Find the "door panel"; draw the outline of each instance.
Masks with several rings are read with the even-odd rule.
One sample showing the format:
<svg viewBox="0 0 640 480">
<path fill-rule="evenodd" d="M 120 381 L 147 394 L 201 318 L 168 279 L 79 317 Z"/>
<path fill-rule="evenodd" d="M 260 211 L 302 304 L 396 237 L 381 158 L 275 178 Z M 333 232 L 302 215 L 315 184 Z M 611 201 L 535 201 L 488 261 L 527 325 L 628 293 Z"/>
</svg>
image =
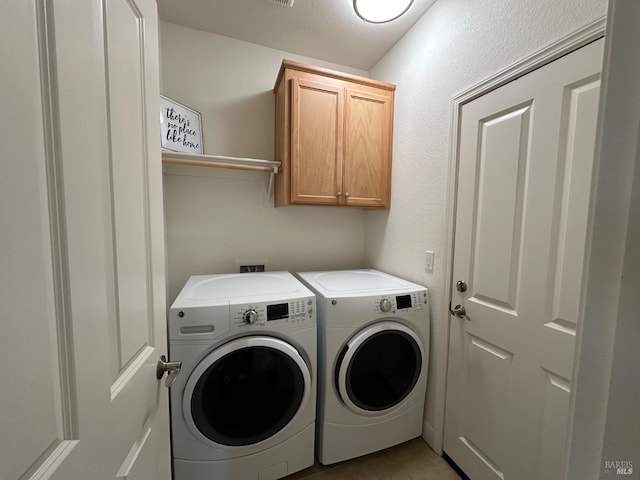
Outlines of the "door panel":
<svg viewBox="0 0 640 480">
<path fill-rule="evenodd" d="M 339 194 L 342 183 L 344 94 L 344 88 L 301 79 L 292 78 L 292 135 L 291 150 L 292 180 L 291 193 L 293 203 L 339 204 Z"/>
<path fill-rule="evenodd" d="M 583 268 L 603 40 L 597 41 L 461 106 L 459 167 L 452 304 L 464 305 L 469 319 L 452 317 L 444 450 L 473 480 L 493 479 L 520 480 L 561 478 L 574 343 Z M 467 292 L 455 292 L 455 281 L 468 281 Z"/>
<path fill-rule="evenodd" d="M 346 94 L 345 147 L 345 156 L 348 160 L 344 166 L 344 186 L 345 202 L 349 205 L 354 205 L 388 207 L 389 201 L 390 181 L 391 141 L 392 137 L 391 114 L 391 97 L 347 89 Z"/>
<path fill-rule="evenodd" d="M 476 186 L 477 193 L 475 219 L 475 241 L 473 246 L 472 283 L 474 290 L 473 298 L 499 309 L 515 314 L 517 310 L 516 294 L 518 290 L 520 245 L 523 215 L 524 178 L 527 168 L 530 136 L 529 121 L 532 105 L 524 105 L 480 121 L 479 153 Z"/>
<path fill-rule="evenodd" d="M 1 77 L 3 102 L 15 117 L 1 127 L 21 144 L 20 151 L 4 151 L 15 144 L 3 145 L 2 184 L 2 220 L 11 228 L 2 230 L 3 257 L 2 324 L 11 326 L 0 338 L 0 361 L 12 365 L 0 402 L 2 436 L 0 452 L 0 477 L 7 480 L 32 479 L 119 478 L 149 480 L 170 479 L 167 393 L 155 376 L 155 360 L 166 351 L 161 161 L 159 147 L 157 14 L 154 0 L 45 2 L 11 2 L 5 6 L 0 30 L 12 32 L 25 48 L 6 58 L 7 74 Z"/>
<path fill-rule="evenodd" d="M 570 383 L 567 379 L 545 372 L 543 389 L 544 393 L 543 408 L 541 422 L 541 437 L 544 441 L 541 446 L 539 479 L 561 479 L 564 466 L 566 438 L 567 434 L 566 429 L 559 429 L 558 425 L 567 425 L 569 404 Z"/>
<path fill-rule="evenodd" d="M 117 333 L 115 344 L 119 361 L 116 374 L 116 386 L 121 389 L 132 380 L 131 375 L 144 364 L 144 358 L 153 353 L 153 299 L 148 251 L 149 247 L 147 168 L 144 83 L 144 36 L 142 30 L 144 23 L 135 5 L 125 0 L 109 2 L 106 10 L 108 26 L 107 31 L 108 113 L 111 142 L 109 163 L 112 187 L 113 257 L 114 287 L 116 310 L 111 328 Z"/>
<path fill-rule="evenodd" d="M 574 85 L 565 92 L 563 115 L 563 142 L 566 146 L 560 155 L 559 174 L 563 180 L 554 210 L 554 231 L 552 242 L 555 253 L 555 269 L 550 272 L 552 276 L 549 280 L 549 294 L 551 310 L 547 315 L 545 326 L 575 335 L 580 297 L 580 283 L 574 280 L 582 277 L 589 199 L 592 162 L 587 162 L 595 148 L 595 132 L 600 83 L 598 78 L 590 78 Z"/>
<path fill-rule="evenodd" d="M 499 462 L 502 457 L 501 453 L 502 441 L 507 434 L 507 420 L 501 415 L 486 415 L 486 405 L 490 405 L 494 408 L 492 412 L 507 412 L 509 393 L 512 386 L 513 364 L 513 354 L 468 333 L 466 337 L 466 361 L 464 401 L 463 408 L 464 413 L 459 434 L 460 441 L 473 451 L 490 471 L 497 471 Z"/>
<path fill-rule="evenodd" d="M 49 149 L 48 132 L 43 129 L 42 118 L 50 113 L 42 97 L 37 21 L 43 13 L 36 8 L 36 3 L 17 0 L 3 4 L 3 13 L 0 17 L 0 35 L 3 45 L 16 44 L 21 48 L 3 48 L 2 53 L 3 72 L 0 76 L 0 93 L 4 113 L 0 117 L 0 130 L 5 141 L 0 142 L 0 215 L 3 224 L 0 230 L 0 361 L 3 365 L 0 410 L 0 479 L 13 480 L 44 470 L 47 462 L 65 458 L 75 445 L 76 412 L 71 406 L 74 402 L 74 378 L 64 347 L 70 339 L 65 319 L 61 316 L 63 295 L 57 280 L 61 272 L 55 244 L 60 241 L 55 212 L 49 209 L 49 202 L 55 200 L 54 184 L 49 175 L 54 166 Z"/>
<path fill-rule="evenodd" d="M 111 338 L 112 377 L 110 409 L 124 422 L 118 431 L 118 447 L 113 449 L 120 455 L 118 473 L 128 472 L 124 478 L 154 478 L 158 475 L 168 477 L 168 455 L 166 393 L 152 374 L 156 361 L 166 350 L 164 279 L 164 256 L 161 179 L 160 175 L 157 115 L 158 109 L 158 56 L 155 2 L 144 0 L 118 0 L 104 3 L 105 78 L 108 155 L 108 169 L 106 179 L 110 186 L 110 223 L 111 239 L 106 270 L 111 315 L 108 319 Z"/>
</svg>

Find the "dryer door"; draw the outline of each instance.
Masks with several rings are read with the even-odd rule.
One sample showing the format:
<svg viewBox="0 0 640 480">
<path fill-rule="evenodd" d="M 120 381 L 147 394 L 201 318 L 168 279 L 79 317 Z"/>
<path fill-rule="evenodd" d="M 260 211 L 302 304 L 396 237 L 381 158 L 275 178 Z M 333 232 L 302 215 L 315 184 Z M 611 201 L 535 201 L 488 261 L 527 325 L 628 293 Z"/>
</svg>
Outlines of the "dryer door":
<svg viewBox="0 0 640 480">
<path fill-rule="evenodd" d="M 421 372 L 424 354 L 422 342 L 413 330 L 397 322 L 388 321 L 375 324 L 365 328 L 352 337 L 342 351 L 338 359 L 335 372 L 336 386 L 342 400 L 349 408 L 358 413 L 369 415 L 383 413 L 398 405 L 410 394 L 417 382 Z"/>
<path fill-rule="evenodd" d="M 252 445 L 274 436 L 288 425 L 302 406 L 309 401 L 311 389 L 311 376 L 308 366 L 295 348 L 282 340 L 270 337 L 243 337 L 225 344 L 211 353 L 195 368 L 186 385 L 183 401 L 183 411 L 186 422 L 195 435 L 214 443 L 229 446 L 241 446 Z"/>
</svg>

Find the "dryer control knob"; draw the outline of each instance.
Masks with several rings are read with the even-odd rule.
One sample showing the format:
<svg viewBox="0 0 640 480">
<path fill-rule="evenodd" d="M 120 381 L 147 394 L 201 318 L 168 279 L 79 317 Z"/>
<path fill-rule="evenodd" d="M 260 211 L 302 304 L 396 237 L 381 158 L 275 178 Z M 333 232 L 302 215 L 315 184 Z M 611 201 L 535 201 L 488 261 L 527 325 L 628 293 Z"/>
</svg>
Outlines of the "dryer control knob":
<svg viewBox="0 0 640 480">
<path fill-rule="evenodd" d="M 392 306 L 392 304 L 390 300 L 386 298 L 385 298 L 381 300 L 379 306 L 381 311 L 384 312 L 388 312 L 391 310 Z"/>
<path fill-rule="evenodd" d="M 248 309 L 250 310 L 245 311 L 243 315 L 243 319 L 245 323 L 250 325 L 253 324 L 257 321 L 258 317 L 258 313 L 253 309 Z"/>
</svg>

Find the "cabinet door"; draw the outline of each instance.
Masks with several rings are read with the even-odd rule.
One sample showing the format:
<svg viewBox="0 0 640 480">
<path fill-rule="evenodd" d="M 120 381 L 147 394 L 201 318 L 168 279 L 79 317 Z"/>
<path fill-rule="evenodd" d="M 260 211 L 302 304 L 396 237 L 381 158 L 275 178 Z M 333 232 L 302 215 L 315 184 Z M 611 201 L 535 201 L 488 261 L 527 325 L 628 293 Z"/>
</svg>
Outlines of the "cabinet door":
<svg viewBox="0 0 640 480">
<path fill-rule="evenodd" d="M 355 206 L 388 208 L 390 203 L 391 148 L 392 130 L 392 96 L 372 93 L 351 89 L 347 89 L 346 96 L 345 144 L 344 184 L 345 204 Z"/>
<path fill-rule="evenodd" d="M 343 150 L 344 104 L 344 88 L 301 79 L 293 77 L 292 82 L 291 142 L 291 202 L 299 204 L 315 204 L 338 205 L 341 197 Z"/>
</svg>

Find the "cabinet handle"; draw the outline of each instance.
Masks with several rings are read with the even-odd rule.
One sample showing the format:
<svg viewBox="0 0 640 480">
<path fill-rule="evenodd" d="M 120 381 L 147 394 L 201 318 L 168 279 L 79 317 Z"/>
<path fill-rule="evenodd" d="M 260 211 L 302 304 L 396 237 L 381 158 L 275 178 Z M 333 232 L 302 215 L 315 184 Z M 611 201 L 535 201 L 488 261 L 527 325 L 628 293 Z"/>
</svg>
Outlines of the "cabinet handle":
<svg viewBox="0 0 640 480">
<path fill-rule="evenodd" d="M 349 198 L 350 197 L 350 193 L 348 192 L 345 194 L 346 198 Z"/>
<path fill-rule="evenodd" d="M 342 192 L 337 192 L 336 197 L 341 197 L 343 195 Z"/>
</svg>

